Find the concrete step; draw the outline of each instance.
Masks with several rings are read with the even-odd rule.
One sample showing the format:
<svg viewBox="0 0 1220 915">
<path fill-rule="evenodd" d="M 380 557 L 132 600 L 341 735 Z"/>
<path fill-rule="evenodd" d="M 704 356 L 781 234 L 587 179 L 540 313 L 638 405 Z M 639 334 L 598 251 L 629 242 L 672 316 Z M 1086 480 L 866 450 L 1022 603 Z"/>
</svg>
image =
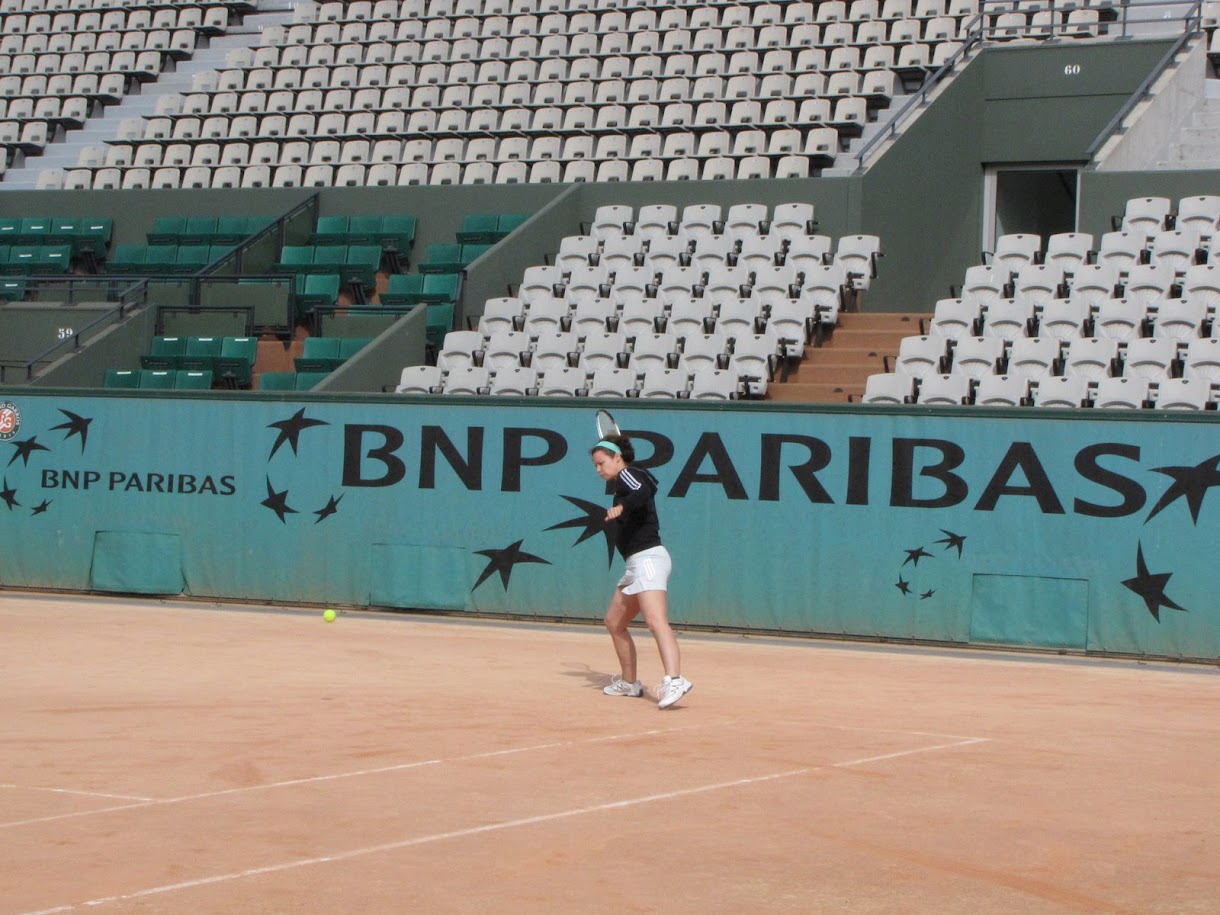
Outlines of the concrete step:
<svg viewBox="0 0 1220 915">
<path fill-rule="evenodd" d="M 1181 168 L 1215 168 L 1220 167 L 1220 148 L 1214 145 L 1206 144 L 1181 143 L 1169 145 L 1168 162 L 1172 165 Z"/>
<path fill-rule="evenodd" d="M 864 385 L 853 383 L 789 383 L 787 384 L 772 384 L 768 389 L 767 400 L 783 402 L 824 403 L 846 403 L 852 394 L 858 402 L 864 391 Z"/>
<path fill-rule="evenodd" d="M 818 365 L 805 361 L 790 373 L 787 384 L 849 384 L 863 386 L 869 375 L 882 371 L 881 365 Z"/>
<path fill-rule="evenodd" d="M 819 365 L 868 365 L 875 364 L 880 365 L 884 356 L 889 354 L 887 350 L 880 348 L 841 346 L 835 345 L 818 348 L 809 348 L 806 352 L 806 360 Z"/>
<path fill-rule="evenodd" d="M 1213 127 L 1192 126 L 1181 129 L 1179 138 L 1182 144 L 1189 145 L 1198 145 L 1209 144 L 1213 146 L 1220 144 L 1220 125 Z"/>
</svg>

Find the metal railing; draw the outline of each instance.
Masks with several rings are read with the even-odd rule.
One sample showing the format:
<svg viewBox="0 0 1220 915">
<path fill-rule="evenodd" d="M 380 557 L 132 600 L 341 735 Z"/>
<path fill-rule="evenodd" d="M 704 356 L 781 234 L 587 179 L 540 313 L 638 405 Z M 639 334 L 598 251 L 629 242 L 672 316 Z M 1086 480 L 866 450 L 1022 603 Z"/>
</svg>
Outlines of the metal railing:
<svg viewBox="0 0 1220 915">
<path fill-rule="evenodd" d="M 897 137 L 901 128 L 916 111 L 927 104 L 930 94 L 962 63 L 983 46 L 1001 46 L 1015 39 L 1032 39 L 1040 43 L 1097 39 L 1130 40 L 1145 37 L 1178 36 L 1170 49 L 1089 149 L 1090 158 L 1142 98 L 1146 97 L 1151 86 L 1188 41 L 1202 30 L 1202 0 L 1124 0 L 1096 5 L 1051 0 L 1041 11 L 1048 15 L 1040 19 L 1006 19 L 1014 11 L 1010 0 L 982 0 L 979 11 L 965 25 L 959 38 L 963 43 L 940 67 L 927 75 L 921 85 L 861 147 L 855 156 L 857 173 L 864 169 L 870 155 L 878 146 Z M 1097 18 L 1070 18 L 1074 11 L 1094 11 Z"/>
<path fill-rule="evenodd" d="M 132 289 L 122 294 L 115 308 L 100 313 L 98 317 L 83 327 L 76 329 L 44 351 L 30 358 L 23 363 L 8 365 L 0 363 L 0 384 L 27 383 L 33 380 L 36 368 L 48 364 L 65 355 L 79 351 L 84 345 L 86 340 L 107 327 L 120 323 L 128 311 L 137 304 L 131 298 Z M 15 381 L 9 376 L 12 369 L 20 370 L 21 377 Z"/>
</svg>

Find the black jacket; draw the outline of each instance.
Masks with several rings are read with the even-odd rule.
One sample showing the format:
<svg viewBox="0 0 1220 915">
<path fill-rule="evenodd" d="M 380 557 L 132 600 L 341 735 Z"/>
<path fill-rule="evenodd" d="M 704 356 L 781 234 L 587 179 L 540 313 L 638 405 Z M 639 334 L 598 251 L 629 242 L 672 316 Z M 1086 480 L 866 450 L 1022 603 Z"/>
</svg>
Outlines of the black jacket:
<svg viewBox="0 0 1220 915">
<path fill-rule="evenodd" d="M 621 555 L 626 558 L 643 550 L 662 545 L 659 530 L 659 523 L 655 505 L 655 495 L 659 485 L 650 472 L 643 468 L 630 465 L 619 474 L 615 482 L 614 504 L 623 506 L 623 513 L 612 524 L 617 525 L 616 535 L 616 546 Z"/>
</svg>

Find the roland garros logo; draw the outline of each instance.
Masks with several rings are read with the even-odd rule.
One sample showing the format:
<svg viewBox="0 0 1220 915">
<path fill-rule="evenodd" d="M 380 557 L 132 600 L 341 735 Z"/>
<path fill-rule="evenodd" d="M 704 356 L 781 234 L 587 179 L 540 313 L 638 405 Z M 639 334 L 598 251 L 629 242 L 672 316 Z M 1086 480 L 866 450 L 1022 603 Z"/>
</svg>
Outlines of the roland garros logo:
<svg viewBox="0 0 1220 915">
<path fill-rule="evenodd" d="M 20 430 L 21 424 L 21 413 L 17 405 L 8 401 L 0 403 L 0 442 L 6 442 L 14 438 Z"/>
</svg>

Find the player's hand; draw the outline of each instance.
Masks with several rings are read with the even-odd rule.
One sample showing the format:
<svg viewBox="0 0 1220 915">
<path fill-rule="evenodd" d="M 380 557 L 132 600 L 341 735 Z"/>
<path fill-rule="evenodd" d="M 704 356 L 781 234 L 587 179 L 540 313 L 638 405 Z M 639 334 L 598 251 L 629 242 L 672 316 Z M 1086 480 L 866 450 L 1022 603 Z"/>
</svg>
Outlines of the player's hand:
<svg viewBox="0 0 1220 915">
<path fill-rule="evenodd" d="M 623 505 L 613 505 L 607 512 L 605 518 L 606 521 L 611 521 L 619 517 L 623 511 Z"/>
</svg>

